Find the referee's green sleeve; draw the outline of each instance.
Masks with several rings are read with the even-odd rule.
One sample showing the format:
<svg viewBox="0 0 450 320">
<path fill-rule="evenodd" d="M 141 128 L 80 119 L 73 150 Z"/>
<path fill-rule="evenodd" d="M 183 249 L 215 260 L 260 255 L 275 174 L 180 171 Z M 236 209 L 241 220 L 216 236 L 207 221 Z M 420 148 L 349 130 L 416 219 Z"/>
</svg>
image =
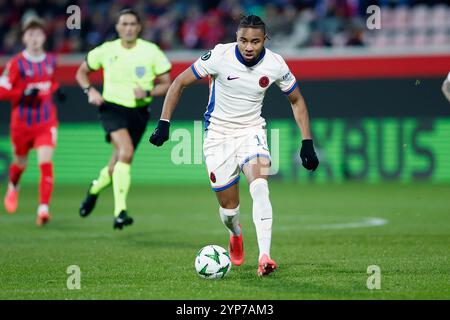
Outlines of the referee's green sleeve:
<svg viewBox="0 0 450 320">
<path fill-rule="evenodd" d="M 160 75 L 170 71 L 172 66 L 166 55 L 158 48 L 155 51 L 154 61 L 153 62 L 153 66 L 154 74 L 156 75 Z"/>
<path fill-rule="evenodd" d="M 105 50 L 103 50 L 104 46 L 105 45 L 101 45 L 88 52 L 88 53 L 86 57 L 86 61 L 89 68 L 90 69 L 94 71 L 99 69 L 102 67 L 102 63 Z"/>
</svg>

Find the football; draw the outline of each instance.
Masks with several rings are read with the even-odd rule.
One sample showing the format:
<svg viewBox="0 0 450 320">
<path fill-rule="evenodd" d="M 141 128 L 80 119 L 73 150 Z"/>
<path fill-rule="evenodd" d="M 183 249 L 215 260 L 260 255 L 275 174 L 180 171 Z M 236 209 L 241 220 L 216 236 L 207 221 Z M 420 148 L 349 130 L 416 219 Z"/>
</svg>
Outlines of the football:
<svg viewBox="0 0 450 320">
<path fill-rule="evenodd" d="M 227 250 L 219 246 L 215 245 L 207 245 L 198 251 L 197 255 L 195 259 L 195 268 L 199 276 L 205 279 L 221 279 L 227 276 L 230 271 L 232 264 Z"/>
</svg>

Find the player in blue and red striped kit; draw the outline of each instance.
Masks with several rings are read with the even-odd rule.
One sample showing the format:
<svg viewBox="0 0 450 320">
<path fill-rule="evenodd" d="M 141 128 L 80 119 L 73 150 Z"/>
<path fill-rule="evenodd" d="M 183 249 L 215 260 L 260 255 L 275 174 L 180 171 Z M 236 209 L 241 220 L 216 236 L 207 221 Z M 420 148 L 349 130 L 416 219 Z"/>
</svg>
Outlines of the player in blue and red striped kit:
<svg viewBox="0 0 450 320">
<path fill-rule="evenodd" d="M 13 214 L 18 208 L 18 187 L 20 178 L 28 163 L 28 154 L 31 149 L 36 149 L 41 176 L 39 186 L 40 203 L 37 212 L 36 224 L 40 226 L 50 221 L 49 204 L 53 189 L 53 166 L 52 161 L 53 153 L 56 143 L 58 122 L 57 117 L 57 110 L 52 98 L 53 93 L 57 92 L 63 98 L 63 94 L 58 90 L 59 86 L 54 77 L 56 62 L 55 56 L 44 51 L 44 45 L 46 38 L 44 23 L 39 19 L 33 18 L 25 23 L 23 29 L 23 41 L 25 45 L 25 50 L 10 59 L 0 79 L 0 99 L 11 101 L 12 107 L 10 129 L 14 158 L 9 170 L 9 182 L 7 192 L 4 201 L 6 211 Z"/>
</svg>

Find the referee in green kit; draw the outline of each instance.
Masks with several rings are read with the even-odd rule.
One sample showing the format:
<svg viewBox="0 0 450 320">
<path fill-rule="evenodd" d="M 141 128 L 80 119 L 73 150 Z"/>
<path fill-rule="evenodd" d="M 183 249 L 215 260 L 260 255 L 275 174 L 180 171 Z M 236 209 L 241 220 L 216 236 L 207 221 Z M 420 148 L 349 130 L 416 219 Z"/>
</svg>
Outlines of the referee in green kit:
<svg viewBox="0 0 450 320">
<path fill-rule="evenodd" d="M 113 185 L 115 207 L 113 228 L 121 229 L 126 225 L 132 224 L 133 220 L 127 213 L 126 199 L 130 184 L 130 170 L 134 153 L 145 131 L 150 116 L 148 108 L 153 97 L 165 95 L 171 83 L 170 76 L 171 64 L 159 47 L 153 43 L 143 40 L 138 37 L 142 27 L 140 17 L 133 9 L 125 9 L 120 12 L 116 27 L 119 36 L 117 40 L 106 42 L 87 53 L 86 59 L 77 70 L 76 79 L 88 97 L 88 102 L 98 107 L 99 115 L 108 142 L 112 142 L 113 148 L 112 156 L 108 164 L 100 172 L 98 178 L 91 183 L 86 197 L 80 207 L 80 216 L 85 217 L 91 213 L 95 206 L 99 193 L 111 184 Z M 103 68 L 103 93 L 101 94 L 89 83 L 88 73 Z"/>
</svg>

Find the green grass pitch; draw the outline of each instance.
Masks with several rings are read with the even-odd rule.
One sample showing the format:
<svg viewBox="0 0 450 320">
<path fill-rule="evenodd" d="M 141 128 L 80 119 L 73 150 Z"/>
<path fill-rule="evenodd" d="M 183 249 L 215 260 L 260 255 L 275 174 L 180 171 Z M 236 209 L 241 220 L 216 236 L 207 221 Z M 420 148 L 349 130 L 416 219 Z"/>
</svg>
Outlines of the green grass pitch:
<svg viewBox="0 0 450 320">
<path fill-rule="evenodd" d="M 132 186 L 129 197 L 129 212 L 135 219 L 135 224 L 121 231 L 112 229 L 112 189 L 107 189 L 100 197 L 96 210 L 86 219 L 78 217 L 78 206 L 85 193 L 86 186 L 55 186 L 52 208 L 53 222 L 41 229 L 34 224 L 37 201 L 37 187 L 24 185 L 21 190 L 19 210 L 13 216 L 0 209 L 0 299 L 450 299 L 450 214 L 449 185 L 425 184 L 290 184 L 271 182 L 270 186 L 274 215 L 272 255 L 279 265 L 279 270 L 269 277 L 261 278 L 256 277 L 257 259 L 257 242 L 251 214 L 251 199 L 245 184 L 241 184 L 241 212 L 247 261 L 240 267 L 233 267 L 228 277 L 221 280 L 203 280 L 195 274 L 194 259 L 198 250 L 205 245 L 213 243 L 227 248 L 228 235 L 219 219 L 217 202 L 209 186 Z M 67 289 L 67 267 L 75 264 L 81 269 L 81 290 Z M 366 285 L 369 265 L 378 265 L 381 271 L 381 289 L 369 290 Z M 0 190 L 2 197 L 6 188 L 3 184 Z"/>
</svg>

